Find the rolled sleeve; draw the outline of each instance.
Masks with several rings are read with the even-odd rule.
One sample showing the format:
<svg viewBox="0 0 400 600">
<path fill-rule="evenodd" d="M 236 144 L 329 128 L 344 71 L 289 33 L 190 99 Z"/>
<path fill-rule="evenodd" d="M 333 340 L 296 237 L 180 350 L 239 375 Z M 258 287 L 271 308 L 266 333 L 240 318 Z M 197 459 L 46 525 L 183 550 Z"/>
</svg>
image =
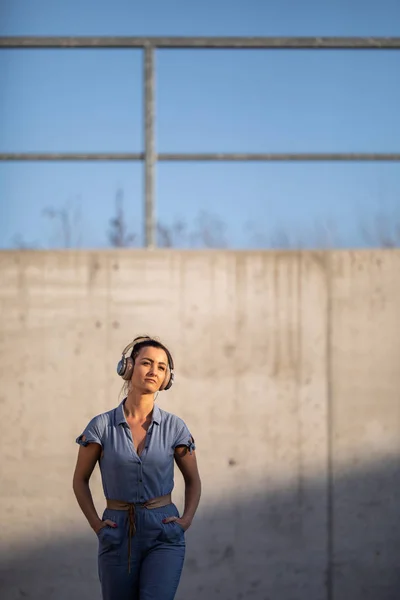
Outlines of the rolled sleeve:
<svg viewBox="0 0 400 600">
<path fill-rule="evenodd" d="M 173 446 L 175 450 L 175 448 L 185 446 L 189 451 L 191 455 L 196 448 L 194 439 L 189 429 L 185 423 L 181 422 L 181 426 L 178 431 L 178 433 Z"/>
<path fill-rule="evenodd" d="M 81 434 L 76 438 L 76 442 L 80 445 L 85 447 L 91 443 L 96 443 L 103 447 L 103 442 L 102 440 L 103 436 L 98 417 L 94 417 L 89 423 Z"/>
</svg>

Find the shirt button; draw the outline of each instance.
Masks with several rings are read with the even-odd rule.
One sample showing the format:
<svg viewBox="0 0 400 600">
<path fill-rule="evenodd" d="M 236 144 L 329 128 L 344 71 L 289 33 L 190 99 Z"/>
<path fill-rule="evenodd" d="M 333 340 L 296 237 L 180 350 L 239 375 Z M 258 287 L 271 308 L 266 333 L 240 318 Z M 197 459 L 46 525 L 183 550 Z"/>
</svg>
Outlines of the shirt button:
<svg viewBox="0 0 400 600">
<path fill-rule="evenodd" d="M 141 484 L 143 480 L 141 479 L 139 481 Z"/>
</svg>

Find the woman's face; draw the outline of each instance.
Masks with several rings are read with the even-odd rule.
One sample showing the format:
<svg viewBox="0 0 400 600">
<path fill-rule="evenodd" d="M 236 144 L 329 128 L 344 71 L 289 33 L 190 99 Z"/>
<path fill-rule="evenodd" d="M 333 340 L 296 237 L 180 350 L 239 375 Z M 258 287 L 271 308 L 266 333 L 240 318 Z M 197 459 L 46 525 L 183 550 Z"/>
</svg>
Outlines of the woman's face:
<svg viewBox="0 0 400 600">
<path fill-rule="evenodd" d="M 133 387 L 145 393 L 154 393 L 158 391 L 165 378 L 168 364 L 167 356 L 164 350 L 150 346 L 146 346 L 140 350 L 135 360 L 131 383 Z"/>
</svg>

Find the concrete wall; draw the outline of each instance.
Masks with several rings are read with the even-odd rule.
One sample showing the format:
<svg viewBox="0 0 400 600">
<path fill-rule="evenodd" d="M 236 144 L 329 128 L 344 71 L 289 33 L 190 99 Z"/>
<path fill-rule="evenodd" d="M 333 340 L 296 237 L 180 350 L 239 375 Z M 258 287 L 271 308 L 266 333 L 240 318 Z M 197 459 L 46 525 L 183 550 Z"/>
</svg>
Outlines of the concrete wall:
<svg viewBox="0 0 400 600">
<path fill-rule="evenodd" d="M 204 492 L 197 517 L 187 535 L 187 560 L 177 600 L 246 600 L 398 600 L 400 591 L 400 251 L 314 253 L 130 251 L 88 252 L 0 252 L 0 474 L 1 554 L 0 593 L 1 599 L 68 600 L 77 597 L 95 599 L 100 597 L 96 568 L 97 541 L 78 508 L 70 486 L 77 450 L 74 440 L 91 417 L 116 405 L 121 384 L 114 370 L 123 347 L 135 334 L 159 335 L 174 352 L 177 375 L 175 387 L 159 396 L 159 405 L 184 417 L 195 436 Z M 97 469 L 92 486 L 99 512 L 104 506 Z M 183 506 L 183 483 L 177 473 L 175 502 Z"/>
</svg>

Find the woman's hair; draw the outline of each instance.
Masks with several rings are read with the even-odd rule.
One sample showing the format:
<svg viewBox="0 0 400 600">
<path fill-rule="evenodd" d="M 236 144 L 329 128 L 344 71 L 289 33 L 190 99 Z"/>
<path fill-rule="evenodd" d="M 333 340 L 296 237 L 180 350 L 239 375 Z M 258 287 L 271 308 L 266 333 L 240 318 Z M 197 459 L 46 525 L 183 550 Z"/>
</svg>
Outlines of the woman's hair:
<svg viewBox="0 0 400 600">
<path fill-rule="evenodd" d="M 166 353 L 168 362 L 169 370 L 172 371 L 174 367 L 172 356 L 170 352 L 167 347 L 156 339 L 148 337 L 148 339 L 144 339 L 133 346 L 132 350 L 130 355 L 132 359 L 134 364 L 138 355 L 143 348 L 147 347 L 151 347 L 158 348 L 162 350 Z M 130 381 L 125 381 L 119 395 L 121 398 L 121 393 L 125 398 L 128 394 Z M 139 336 L 146 338 L 149 336 Z"/>
<path fill-rule="evenodd" d="M 145 347 L 153 347 L 158 348 L 162 350 L 166 353 L 168 361 L 169 370 L 173 370 L 173 364 L 172 357 L 169 351 L 166 346 L 157 340 L 152 338 L 146 339 L 134 345 L 133 349 L 132 347 L 131 357 L 134 363 L 137 357 L 141 350 Z"/>
</svg>

